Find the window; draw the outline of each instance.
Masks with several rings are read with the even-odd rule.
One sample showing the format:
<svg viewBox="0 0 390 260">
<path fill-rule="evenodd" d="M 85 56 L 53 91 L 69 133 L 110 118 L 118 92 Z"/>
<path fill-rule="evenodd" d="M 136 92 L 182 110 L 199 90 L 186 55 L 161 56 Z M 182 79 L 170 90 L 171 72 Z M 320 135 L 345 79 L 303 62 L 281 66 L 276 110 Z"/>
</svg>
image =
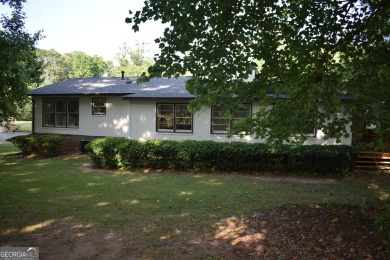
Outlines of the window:
<svg viewBox="0 0 390 260">
<path fill-rule="evenodd" d="M 306 126 L 305 126 L 301 134 L 294 134 L 290 137 L 294 138 L 298 138 L 304 136 L 308 138 L 316 138 L 317 136 L 317 129 L 316 127 Z"/>
<path fill-rule="evenodd" d="M 106 99 L 104 98 L 93 98 L 92 101 L 92 115 L 106 115 Z"/>
<path fill-rule="evenodd" d="M 231 124 L 231 120 L 223 114 L 223 111 L 218 108 L 212 108 L 212 128 L 211 132 L 214 133 L 227 133 L 228 129 L 229 129 Z"/>
<path fill-rule="evenodd" d="M 43 102 L 43 114 L 44 112 L 43 119 L 43 126 L 54 127 L 55 125 L 55 106 L 54 99 L 44 99 Z"/>
<path fill-rule="evenodd" d="M 317 129 L 316 127 L 312 127 L 308 126 L 306 130 L 305 128 L 305 133 L 307 137 L 311 138 L 315 138 L 317 135 Z"/>
<path fill-rule="evenodd" d="M 308 137 L 312 137 L 313 138 L 317 137 L 317 129 L 312 129 L 310 133 L 308 133 Z"/>
<path fill-rule="evenodd" d="M 67 102 L 67 127 L 78 127 L 79 125 L 79 103 L 77 99 L 68 99 Z"/>
<path fill-rule="evenodd" d="M 156 123 L 156 127 L 158 132 L 175 132 L 188 133 L 192 132 L 192 114 L 188 111 L 187 106 L 189 104 L 157 104 Z"/>
<path fill-rule="evenodd" d="M 188 111 L 187 106 L 187 104 L 176 104 L 175 107 L 175 128 L 176 132 L 192 132 L 192 114 Z"/>
<path fill-rule="evenodd" d="M 302 127 L 301 134 L 309 138 L 316 138 L 317 136 L 317 131 L 318 129 L 317 124 L 318 118 L 318 114 L 316 109 L 310 109 L 307 114 L 304 114 L 300 116 L 300 119 L 305 123 L 300 127 Z"/>
<path fill-rule="evenodd" d="M 231 117 L 226 116 L 221 109 L 217 107 L 213 107 L 211 112 L 212 116 L 211 121 L 211 133 L 217 133 L 215 134 L 221 133 L 226 134 L 230 129 L 234 130 L 234 122 L 240 119 L 245 118 L 251 113 L 251 104 L 243 104 L 242 107 L 233 110 Z"/>
<path fill-rule="evenodd" d="M 65 99 L 59 99 L 55 100 L 55 126 L 60 127 L 66 127 L 67 123 L 66 116 L 67 118 L 67 100 Z"/>
<path fill-rule="evenodd" d="M 43 127 L 62 127 L 77 128 L 79 125 L 79 103 L 78 99 L 54 98 L 43 98 Z"/>
</svg>

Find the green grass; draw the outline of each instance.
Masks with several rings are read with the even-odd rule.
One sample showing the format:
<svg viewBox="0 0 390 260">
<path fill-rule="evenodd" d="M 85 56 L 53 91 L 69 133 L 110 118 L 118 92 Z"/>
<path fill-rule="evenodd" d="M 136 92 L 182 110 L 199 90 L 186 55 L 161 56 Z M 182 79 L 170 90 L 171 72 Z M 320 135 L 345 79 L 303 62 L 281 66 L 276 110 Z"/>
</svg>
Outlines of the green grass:
<svg viewBox="0 0 390 260">
<path fill-rule="evenodd" d="M 18 130 L 18 132 L 31 132 L 32 130 L 32 122 L 30 121 L 18 121 L 17 120 L 16 125 L 18 125 L 21 127 Z"/>
<path fill-rule="evenodd" d="M 285 204 L 316 204 L 321 203 L 355 205 L 360 205 L 364 197 L 368 199 L 375 197 L 375 191 L 369 189 L 366 182 L 358 180 L 316 184 L 304 184 L 286 181 L 262 180 L 247 176 L 227 175 L 207 175 L 164 173 L 144 173 L 79 169 L 82 165 L 90 162 L 89 157 L 64 157 L 44 159 L 22 159 L 12 155 L 18 151 L 10 144 L 0 145 L 0 243 L 2 235 L 22 233 L 27 227 L 42 223 L 58 222 L 69 219 L 91 225 L 97 228 L 119 231 L 125 228 L 137 234 L 158 238 L 174 227 L 189 232 L 202 229 L 225 218 L 247 214 Z M 390 191 L 390 185 L 384 188 Z"/>
</svg>

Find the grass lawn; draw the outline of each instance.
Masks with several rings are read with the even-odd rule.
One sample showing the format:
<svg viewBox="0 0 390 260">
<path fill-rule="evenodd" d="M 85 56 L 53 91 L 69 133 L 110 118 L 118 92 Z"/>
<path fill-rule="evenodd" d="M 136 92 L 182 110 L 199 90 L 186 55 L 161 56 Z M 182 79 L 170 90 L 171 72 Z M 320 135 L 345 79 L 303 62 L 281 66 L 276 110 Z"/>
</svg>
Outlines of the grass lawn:
<svg viewBox="0 0 390 260">
<path fill-rule="evenodd" d="M 17 120 L 16 125 L 18 125 L 21 127 L 17 130 L 20 132 L 31 132 L 32 130 L 32 121 L 18 121 Z"/>
<path fill-rule="evenodd" d="M 248 176 L 164 173 L 148 173 L 96 170 L 82 166 L 90 163 L 89 157 L 83 156 L 63 157 L 47 159 L 27 158 L 19 158 L 15 155 L 16 151 L 11 144 L 0 145 L 0 246 L 8 245 L 19 246 L 39 246 L 43 253 L 48 255 L 62 245 L 77 251 L 78 245 L 75 241 L 82 241 L 83 237 L 93 234 L 101 237 L 99 247 L 101 257 L 109 250 L 118 250 L 119 255 L 132 254 L 146 258 L 153 258 L 157 256 L 173 256 L 175 243 L 181 242 L 183 251 L 202 242 L 192 238 L 214 232 L 217 224 L 232 218 L 287 204 L 329 204 L 360 205 L 365 197 L 368 200 L 374 197 L 377 191 L 369 188 L 367 182 L 362 180 L 311 182 L 302 182 L 256 178 Z M 195 257 L 207 258 L 210 254 L 199 247 Z M 54 244 L 53 249 L 45 248 L 45 234 Z M 92 247 L 85 239 L 83 247 Z M 390 185 L 380 188 L 390 192 Z M 120 245 L 124 250 L 114 249 Z M 213 246 L 211 241 L 208 246 Z"/>
</svg>

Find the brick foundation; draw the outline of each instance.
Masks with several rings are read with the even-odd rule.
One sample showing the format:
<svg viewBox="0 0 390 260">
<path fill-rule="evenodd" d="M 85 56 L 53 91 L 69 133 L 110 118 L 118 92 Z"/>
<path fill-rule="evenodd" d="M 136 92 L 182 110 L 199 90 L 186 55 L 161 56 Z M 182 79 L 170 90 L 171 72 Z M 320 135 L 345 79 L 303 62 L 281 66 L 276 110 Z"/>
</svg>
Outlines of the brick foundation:
<svg viewBox="0 0 390 260">
<path fill-rule="evenodd" d="M 82 136 L 68 135 L 64 135 L 64 139 L 61 144 L 60 149 L 60 154 L 73 153 L 80 153 L 81 145 L 81 140 L 93 140 L 98 138 L 102 138 L 103 137 L 89 136 Z"/>
<path fill-rule="evenodd" d="M 60 146 L 60 154 L 80 153 L 81 144 L 81 140 L 92 140 L 97 139 L 103 137 L 92 136 L 72 135 L 62 135 L 64 138 L 61 143 Z M 33 134 L 36 135 L 49 135 L 47 134 Z"/>
</svg>

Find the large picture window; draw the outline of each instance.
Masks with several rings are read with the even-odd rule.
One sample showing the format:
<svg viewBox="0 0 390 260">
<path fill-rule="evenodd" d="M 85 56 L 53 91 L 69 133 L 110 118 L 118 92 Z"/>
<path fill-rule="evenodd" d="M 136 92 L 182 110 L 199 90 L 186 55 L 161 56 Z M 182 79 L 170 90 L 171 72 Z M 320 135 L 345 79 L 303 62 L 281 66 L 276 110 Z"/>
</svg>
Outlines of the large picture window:
<svg viewBox="0 0 390 260">
<path fill-rule="evenodd" d="M 187 104 L 157 104 L 156 123 L 156 127 L 158 132 L 170 132 L 187 133 L 192 132 L 192 126 L 193 122 L 192 115 L 187 108 Z"/>
<path fill-rule="evenodd" d="M 234 122 L 240 119 L 245 118 L 251 113 L 252 108 L 251 104 L 243 104 L 242 106 L 233 110 L 231 116 L 229 116 L 225 115 L 221 109 L 217 107 L 213 107 L 211 112 L 212 116 L 211 121 L 211 133 L 220 134 L 220 133 L 225 134 L 230 130 L 234 130 Z"/>
<path fill-rule="evenodd" d="M 62 127 L 75 128 L 79 127 L 79 99 L 63 98 L 43 98 L 43 127 Z"/>
</svg>

